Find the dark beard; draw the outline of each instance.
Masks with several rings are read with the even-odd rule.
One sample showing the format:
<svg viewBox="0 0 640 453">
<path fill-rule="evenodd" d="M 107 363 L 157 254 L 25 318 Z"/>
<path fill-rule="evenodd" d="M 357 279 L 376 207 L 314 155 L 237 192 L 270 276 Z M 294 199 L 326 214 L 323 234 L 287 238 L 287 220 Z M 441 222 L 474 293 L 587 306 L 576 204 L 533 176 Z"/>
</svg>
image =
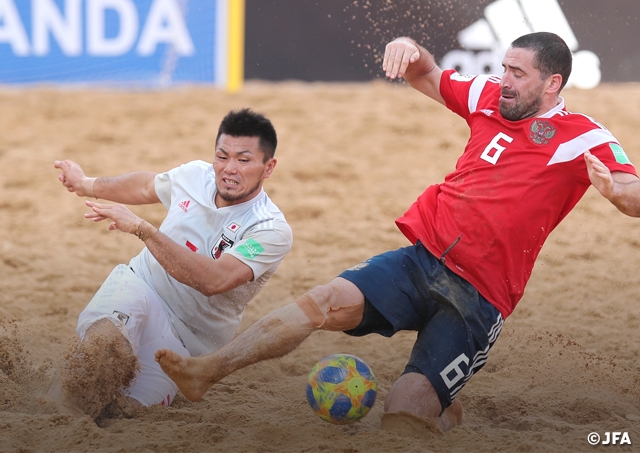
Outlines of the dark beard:
<svg viewBox="0 0 640 453">
<path fill-rule="evenodd" d="M 517 102 L 511 107 L 506 107 L 500 101 L 499 110 L 501 115 L 506 119 L 512 121 L 516 121 L 532 117 L 537 113 L 542 102 L 542 98 L 538 97 L 529 102 Z"/>
</svg>

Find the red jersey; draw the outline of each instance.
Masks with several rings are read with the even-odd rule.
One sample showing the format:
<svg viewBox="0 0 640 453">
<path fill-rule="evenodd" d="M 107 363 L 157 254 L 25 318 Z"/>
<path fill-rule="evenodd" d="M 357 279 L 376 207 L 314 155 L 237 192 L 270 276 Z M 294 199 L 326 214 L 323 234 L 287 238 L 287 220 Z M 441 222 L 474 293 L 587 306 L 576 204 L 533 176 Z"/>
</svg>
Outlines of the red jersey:
<svg viewBox="0 0 640 453">
<path fill-rule="evenodd" d="M 515 121 L 504 120 L 499 111 L 500 78 L 495 76 L 463 76 L 450 69 L 442 74 L 440 90 L 448 108 L 466 120 L 470 128 L 470 138 L 453 172 L 447 175 L 443 183 L 430 186 L 395 224 L 413 244 L 418 240 L 438 258 L 451 246 L 445 257 L 447 267 L 468 281 L 507 318 L 522 296 L 536 259 L 546 238 L 583 196 L 590 184 L 583 153 L 589 150 L 611 170 L 637 174 L 615 137 L 605 128 L 586 115 L 570 113 L 565 109 L 564 101 L 542 116 Z"/>
</svg>

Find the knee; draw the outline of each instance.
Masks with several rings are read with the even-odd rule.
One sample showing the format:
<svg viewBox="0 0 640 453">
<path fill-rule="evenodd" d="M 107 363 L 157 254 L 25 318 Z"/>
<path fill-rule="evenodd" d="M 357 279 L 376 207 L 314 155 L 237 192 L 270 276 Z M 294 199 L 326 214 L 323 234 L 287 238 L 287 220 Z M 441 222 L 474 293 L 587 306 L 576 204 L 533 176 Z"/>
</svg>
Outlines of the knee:
<svg viewBox="0 0 640 453">
<path fill-rule="evenodd" d="M 358 326 L 361 322 L 364 310 L 364 299 L 357 294 L 353 294 L 340 288 L 340 284 L 337 285 L 332 282 L 331 284 L 323 285 L 315 287 L 296 302 L 315 327 L 330 331 L 342 331 L 352 329 Z"/>
<path fill-rule="evenodd" d="M 316 304 L 320 307 L 324 307 L 331 306 L 332 302 L 336 299 L 336 292 L 334 288 L 329 284 L 317 286 L 310 290 L 306 295 L 310 296 Z"/>
<path fill-rule="evenodd" d="M 86 340 L 92 337 L 97 336 L 113 337 L 121 333 L 115 323 L 106 317 L 102 317 L 104 318 L 99 319 L 89 326 L 86 330 L 83 340 Z"/>
<path fill-rule="evenodd" d="M 124 353 L 133 353 L 133 346 L 127 333 L 126 329 L 118 327 L 115 322 L 108 318 L 103 318 L 98 320 L 90 326 L 87 329 L 85 333 L 81 338 L 81 342 L 86 344 L 98 342 L 98 343 L 111 345 L 110 347 L 121 351 Z"/>
</svg>

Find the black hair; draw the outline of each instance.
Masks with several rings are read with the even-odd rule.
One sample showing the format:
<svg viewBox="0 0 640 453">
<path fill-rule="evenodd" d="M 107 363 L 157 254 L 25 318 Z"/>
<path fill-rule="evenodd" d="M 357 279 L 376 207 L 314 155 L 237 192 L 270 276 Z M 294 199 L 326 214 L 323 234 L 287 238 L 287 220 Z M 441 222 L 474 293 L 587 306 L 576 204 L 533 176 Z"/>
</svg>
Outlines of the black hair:
<svg viewBox="0 0 640 453">
<path fill-rule="evenodd" d="M 572 53 L 563 39 L 554 33 L 546 32 L 536 32 L 519 37 L 511 43 L 511 47 L 532 50 L 535 54 L 533 62 L 534 67 L 541 72 L 541 76 L 543 80 L 554 74 L 560 74 L 562 78 L 560 90 L 565 86 L 571 73 L 572 67 Z"/>
<path fill-rule="evenodd" d="M 216 139 L 216 146 L 221 135 L 223 134 L 235 137 L 258 137 L 260 149 L 264 154 L 264 161 L 274 157 L 275 152 L 277 145 L 277 135 L 275 129 L 270 120 L 263 115 L 248 108 L 230 111 L 221 121 Z"/>
</svg>

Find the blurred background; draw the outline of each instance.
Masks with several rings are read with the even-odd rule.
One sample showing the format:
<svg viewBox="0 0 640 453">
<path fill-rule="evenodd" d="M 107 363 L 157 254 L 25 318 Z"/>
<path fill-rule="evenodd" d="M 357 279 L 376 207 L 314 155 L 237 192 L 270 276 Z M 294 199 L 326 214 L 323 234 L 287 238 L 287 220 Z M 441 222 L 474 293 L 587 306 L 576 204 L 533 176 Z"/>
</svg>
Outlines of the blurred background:
<svg viewBox="0 0 640 453">
<path fill-rule="evenodd" d="M 500 73 L 500 61 L 505 45 L 517 36 L 532 31 L 553 31 L 564 37 L 574 53 L 575 68 L 573 84 L 581 88 L 590 88 L 601 82 L 640 81 L 640 49 L 638 45 L 640 6 L 637 0 L 457 0 L 439 1 L 417 0 L 4 0 L 0 1 L 0 83 L 17 84 L 45 83 L 114 84 L 164 86 L 182 83 L 214 84 L 233 91 L 241 88 L 243 80 L 363 81 L 381 77 L 380 58 L 386 43 L 397 36 L 411 36 L 432 51 L 443 66 L 469 73 L 485 72 Z"/>
</svg>

